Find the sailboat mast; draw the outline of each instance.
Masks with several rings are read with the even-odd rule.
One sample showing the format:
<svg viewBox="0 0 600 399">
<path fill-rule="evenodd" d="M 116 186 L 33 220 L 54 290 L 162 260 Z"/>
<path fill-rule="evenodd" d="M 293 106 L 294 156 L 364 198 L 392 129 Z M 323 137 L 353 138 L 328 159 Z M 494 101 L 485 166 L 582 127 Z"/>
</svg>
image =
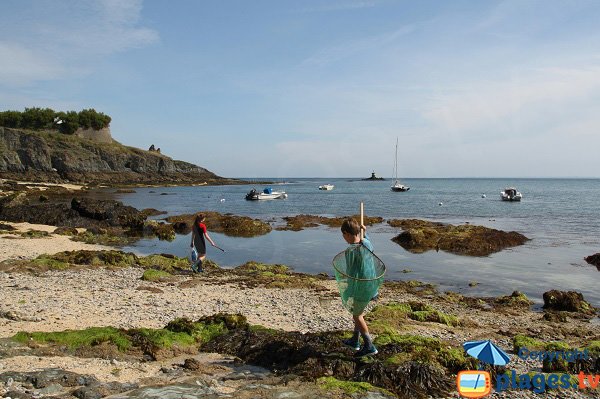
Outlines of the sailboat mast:
<svg viewBox="0 0 600 399">
<path fill-rule="evenodd" d="M 394 175 L 395 180 L 397 181 L 398 177 L 397 172 L 397 161 L 398 143 L 398 136 L 397 138 L 396 147 L 395 158 Z"/>
</svg>

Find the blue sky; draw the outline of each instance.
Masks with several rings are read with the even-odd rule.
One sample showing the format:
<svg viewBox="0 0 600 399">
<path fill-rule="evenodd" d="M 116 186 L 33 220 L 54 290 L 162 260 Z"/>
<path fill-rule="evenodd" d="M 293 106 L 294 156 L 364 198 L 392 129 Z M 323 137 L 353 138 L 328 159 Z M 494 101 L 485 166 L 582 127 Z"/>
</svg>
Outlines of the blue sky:
<svg viewBox="0 0 600 399">
<path fill-rule="evenodd" d="M 332 0 L 328 1 L 128 0 L 2 0 L 0 30 L 0 110 L 48 107 L 58 110 L 93 108 L 112 116 L 112 137 L 124 144 L 146 149 L 153 143 L 167 155 L 199 165 L 225 177 L 367 177 L 373 169 L 378 175 L 389 176 L 393 173 L 395 141 L 399 137 L 399 174 L 403 177 L 568 177 L 599 176 L 600 120 L 600 1 L 459 1 Z"/>
</svg>

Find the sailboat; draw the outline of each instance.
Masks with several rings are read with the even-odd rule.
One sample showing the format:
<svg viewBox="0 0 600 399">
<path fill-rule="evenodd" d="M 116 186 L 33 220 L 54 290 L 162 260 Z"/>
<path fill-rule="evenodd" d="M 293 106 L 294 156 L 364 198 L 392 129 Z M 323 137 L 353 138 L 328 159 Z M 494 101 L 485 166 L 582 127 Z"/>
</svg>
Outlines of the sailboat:
<svg viewBox="0 0 600 399">
<path fill-rule="evenodd" d="M 394 175 L 395 183 L 391 186 L 391 190 L 397 192 L 402 192 L 407 191 L 411 188 L 409 187 L 404 185 L 399 182 L 398 177 L 397 168 L 398 162 L 397 164 L 398 148 L 398 139 L 397 137 L 396 150 L 395 158 Z"/>
</svg>

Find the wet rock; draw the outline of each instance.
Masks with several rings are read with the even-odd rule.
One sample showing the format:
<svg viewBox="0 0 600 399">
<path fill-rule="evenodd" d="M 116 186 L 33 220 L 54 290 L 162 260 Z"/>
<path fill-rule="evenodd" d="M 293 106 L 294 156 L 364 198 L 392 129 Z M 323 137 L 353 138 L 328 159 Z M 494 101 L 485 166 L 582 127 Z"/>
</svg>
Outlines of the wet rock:
<svg viewBox="0 0 600 399">
<path fill-rule="evenodd" d="M 183 368 L 194 371 L 199 370 L 201 367 L 201 363 L 197 360 L 193 358 L 188 358 L 184 360 Z"/>
<path fill-rule="evenodd" d="M 205 221 L 209 231 L 212 231 L 235 237 L 251 237 L 263 235 L 269 233 L 272 229 L 269 224 L 257 219 L 253 219 L 245 216 L 238 216 L 230 214 L 221 214 L 217 212 L 205 211 L 204 214 L 206 218 Z M 194 221 L 195 215 L 186 214 L 166 218 L 167 221 L 173 224 L 175 231 L 180 234 L 188 234 L 191 230 Z"/>
<path fill-rule="evenodd" d="M 460 255 L 479 256 L 486 256 L 506 248 L 524 244 L 529 239 L 518 232 L 506 232 L 481 226 L 469 225 L 461 225 L 457 226 L 414 219 L 394 220 L 387 222 L 393 227 L 399 227 L 405 230 L 391 240 L 394 241 L 410 252 L 421 253 L 430 250 L 442 250 Z"/>
<path fill-rule="evenodd" d="M 75 236 L 78 235 L 78 232 L 76 228 L 72 227 L 58 227 L 52 232 L 55 234 L 71 236 Z"/>
<path fill-rule="evenodd" d="M 512 308 L 516 308 L 521 309 L 526 308 L 528 309 L 533 303 L 525 294 L 518 291 L 514 291 L 510 296 L 503 296 L 496 298 L 495 303 L 496 305 L 507 306 Z"/>
<path fill-rule="evenodd" d="M 0 223 L 0 231 L 12 231 L 17 230 L 14 227 L 8 224 L 2 223 Z"/>
<path fill-rule="evenodd" d="M 6 372 L 0 374 L 0 382 L 4 382 L 6 384 L 10 379 L 17 383 L 31 383 L 35 389 L 40 389 L 57 384 L 63 387 L 73 387 L 97 383 L 97 381 L 94 377 L 75 373 L 59 369 L 44 369 L 46 370 L 31 372 Z"/>
<path fill-rule="evenodd" d="M 4 398 L 19 399 L 32 399 L 35 397 L 30 394 L 25 393 L 23 392 L 11 390 L 11 391 L 6 392 L 3 396 Z"/>
<path fill-rule="evenodd" d="M 140 230 L 144 227 L 145 216 L 139 211 L 132 207 L 123 205 L 122 202 L 110 200 L 96 200 L 88 198 L 73 198 L 71 202 L 71 208 L 79 213 L 81 216 L 100 221 L 106 221 L 109 225 L 127 227 L 136 230 Z"/>
<path fill-rule="evenodd" d="M 147 235 L 152 235 L 157 237 L 161 240 L 173 241 L 176 237 L 175 230 L 171 224 L 163 223 L 154 220 L 150 220 L 145 222 L 144 227 L 144 233 Z"/>
<path fill-rule="evenodd" d="M 56 226 L 80 226 L 84 227 L 91 224 L 76 211 L 70 208 L 69 205 L 63 203 L 57 204 L 46 203 L 44 204 L 8 206 L 4 206 L 0 208 L 0 219 L 13 222 L 25 222 L 39 224 L 44 224 Z"/>
<path fill-rule="evenodd" d="M 286 221 L 286 226 L 278 228 L 277 230 L 286 230 L 299 231 L 305 228 L 316 227 L 320 225 L 326 225 L 330 227 L 340 227 L 345 219 L 349 218 L 353 218 L 360 221 L 360 215 L 349 216 L 332 218 L 320 216 L 301 214 L 302 215 L 291 216 L 282 218 Z M 382 223 L 384 218 L 378 217 L 374 217 L 364 216 L 364 224 L 368 226 L 375 224 Z"/>
<path fill-rule="evenodd" d="M 596 309 L 586 301 L 584 299 L 581 293 L 574 291 L 566 291 L 552 290 L 544 293 L 543 296 L 544 303 L 543 308 L 549 310 L 561 311 L 576 312 L 588 315 L 593 315 L 596 313 Z"/>
<path fill-rule="evenodd" d="M 546 311 L 545 313 L 544 311 L 543 319 L 550 322 L 560 323 L 564 323 L 568 322 L 568 318 L 566 313 L 564 312 L 554 312 L 550 311 L 550 312 Z"/>
<path fill-rule="evenodd" d="M 600 270 L 600 253 L 596 253 L 596 254 L 588 256 L 584 258 L 586 262 L 595 266 Z"/>
</svg>

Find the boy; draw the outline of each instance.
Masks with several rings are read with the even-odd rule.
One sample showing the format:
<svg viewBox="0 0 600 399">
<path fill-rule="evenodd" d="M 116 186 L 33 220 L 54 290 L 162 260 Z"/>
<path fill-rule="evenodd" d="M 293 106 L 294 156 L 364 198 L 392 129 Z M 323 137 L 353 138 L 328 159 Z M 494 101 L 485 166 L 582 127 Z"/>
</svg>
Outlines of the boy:
<svg viewBox="0 0 600 399">
<path fill-rule="evenodd" d="M 217 246 L 208 234 L 206 226 L 204 223 L 205 217 L 203 213 L 197 213 L 192 230 L 192 234 L 191 247 L 196 249 L 198 256 L 197 261 L 193 263 L 191 267 L 193 272 L 203 272 L 202 263 L 206 256 L 206 249 L 205 236 L 207 240 L 208 239 L 212 246 Z"/>
<path fill-rule="evenodd" d="M 363 316 L 364 309 L 370 300 L 377 296 L 377 292 L 371 292 L 377 290 L 378 285 L 373 286 L 369 279 L 373 279 L 375 275 L 373 260 L 370 256 L 366 257 L 361 255 L 360 246 L 364 246 L 368 251 L 373 252 L 373 246 L 366 236 L 361 239 L 361 229 L 366 231 L 366 227 L 359 224 L 356 220 L 349 218 L 344 221 L 341 227 L 341 231 L 344 239 L 350 245 L 345 252 L 346 262 L 348 275 L 353 278 L 348 278 L 347 294 L 352 296 L 353 305 L 351 309 L 353 314 L 354 326 L 354 330 L 352 338 L 344 340 L 343 343 L 357 351 L 354 357 L 360 357 L 374 355 L 379 352 L 373 343 Z M 359 336 L 363 337 L 363 347 L 360 346 Z"/>
</svg>

